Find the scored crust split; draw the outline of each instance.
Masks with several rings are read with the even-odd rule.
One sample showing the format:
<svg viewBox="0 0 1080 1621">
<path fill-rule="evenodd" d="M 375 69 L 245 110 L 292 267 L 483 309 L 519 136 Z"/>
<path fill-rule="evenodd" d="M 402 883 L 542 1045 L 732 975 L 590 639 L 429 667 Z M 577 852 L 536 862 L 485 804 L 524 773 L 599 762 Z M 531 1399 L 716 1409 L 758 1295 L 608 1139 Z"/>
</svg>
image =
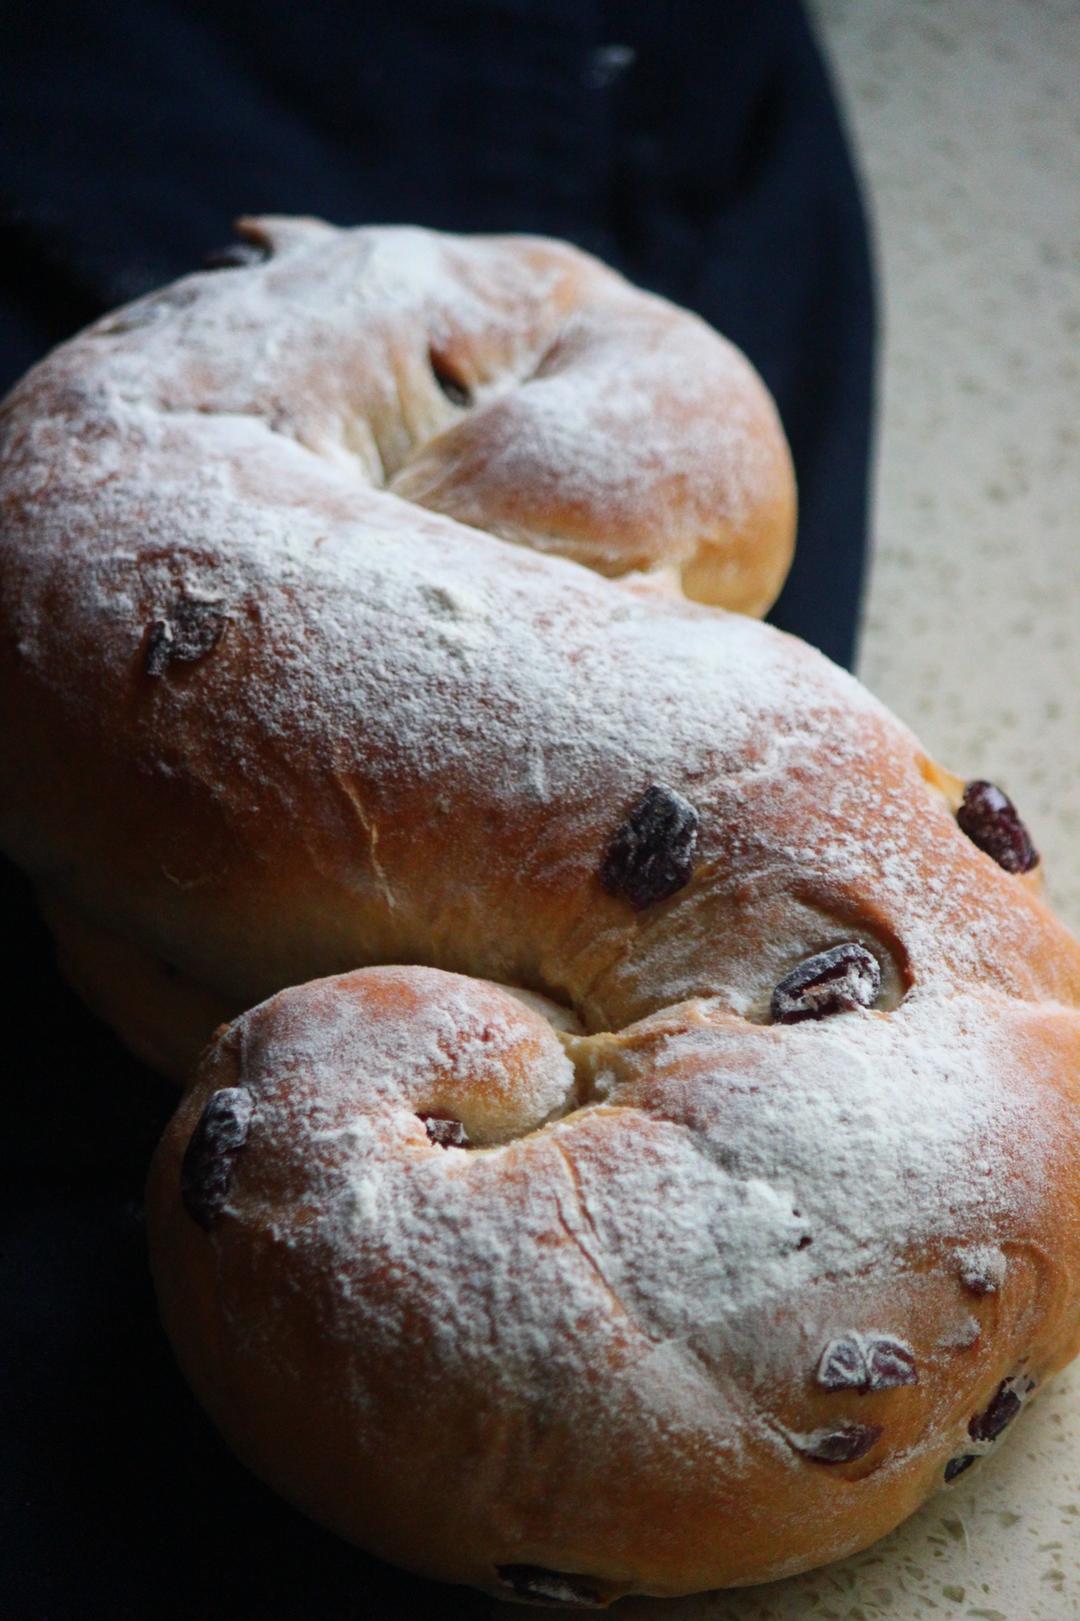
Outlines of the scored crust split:
<svg viewBox="0 0 1080 1621">
<path fill-rule="evenodd" d="M 0 833 L 38 885 L 67 973 L 140 1054 L 180 1078 L 221 1019 L 154 1160 L 147 1213 L 162 1314 L 188 1378 L 239 1456 L 304 1510 L 367 1548 L 418 1571 L 539 1603 L 600 1607 L 626 1592 L 677 1593 L 775 1578 L 864 1547 L 990 1447 L 1034 1388 L 1077 1350 L 1080 1321 L 1080 949 L 1041 901 L 1034 849 L 1010 802 L 989 784 L 958 784 L 857 683 L 804 645 L 758 623 L 789 561 L 795 500 L 787 451 L 768 396 L 745 361 L 702 323 L 553 242 L 248 221 L 243 253 L 101 321 L 28 374 L 0 413 L 0 709 L 10 746 L 0 768 Z"/>
</svg>

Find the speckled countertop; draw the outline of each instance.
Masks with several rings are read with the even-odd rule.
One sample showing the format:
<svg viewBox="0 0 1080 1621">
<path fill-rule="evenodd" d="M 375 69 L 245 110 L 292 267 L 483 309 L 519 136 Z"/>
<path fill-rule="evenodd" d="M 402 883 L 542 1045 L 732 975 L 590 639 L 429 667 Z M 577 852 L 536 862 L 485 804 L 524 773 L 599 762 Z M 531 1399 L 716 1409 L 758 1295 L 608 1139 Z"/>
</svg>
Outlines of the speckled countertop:
<svg viewBox="0 0 1080 1621">
<path fill-rule="evenodd" d="M 959 773 L 998 781 L 1016 798 L 1043 852 L 1053 901 L 1075 929 L 1080 919 L 1080 0 L 811 0 L 846 108 L 874 213 L 885 320 L 874 561 L 860 668 L 866 683 L 918 731 L 933 755 Z M 677 1602 L 631 1601 L 617 1608 L 621 1621 L 1068 1621 L 1080 1618 L 1080 1365 L 1076 1365 L 1024 1413 L 1000 1453 L 938 1496 L 895 1534 L 859 1556 L 789 1583 Z"/>
</svg>

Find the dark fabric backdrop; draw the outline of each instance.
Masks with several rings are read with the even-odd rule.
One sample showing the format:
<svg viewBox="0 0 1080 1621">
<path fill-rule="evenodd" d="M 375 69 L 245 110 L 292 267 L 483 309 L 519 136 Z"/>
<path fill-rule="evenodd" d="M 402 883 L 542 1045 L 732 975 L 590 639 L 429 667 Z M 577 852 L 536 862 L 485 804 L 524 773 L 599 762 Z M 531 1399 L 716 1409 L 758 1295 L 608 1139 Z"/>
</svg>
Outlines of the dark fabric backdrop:
<svg viewBox="0 0 1080 1621">
<path fill-rule="evenodd" d="M 697 309 L 747 351 L 776 396 L 795 455 L 801 507 L 798 559 L 773 618 L 847 663 L 852 656 L 864 557 L 872 407 L 874 299 L 863 210 L 830 89 L 807 23 L 795 0 L 409 0 L 201 5 L 171 0 L 38 0 L 31 6 L 0 4 L 0 392 L 46 349 L 107 307 L 196 266 L 240 212 L 309 212 L 343 223 L 411 221 L 461 230 L 510 229 L 560 234 L 599 254 L 645 285 Z M 234 1464 L 183 1386 L 157 1325 L 145 1262 L 140 1199 L 146 1162 L 172 1104 L 171 1088 L 138 1068 L 60 985 L 25 882 L 6 865 L 0 872 L 10 963 L 3 1000 L 11 1063 L 0 1152 L 0 1613 L 9 1618 L 270 1618 L 482 1616 L 485 1600 L 420 1584 L 354 1552 L 293 1514 Z"/>
</svg>

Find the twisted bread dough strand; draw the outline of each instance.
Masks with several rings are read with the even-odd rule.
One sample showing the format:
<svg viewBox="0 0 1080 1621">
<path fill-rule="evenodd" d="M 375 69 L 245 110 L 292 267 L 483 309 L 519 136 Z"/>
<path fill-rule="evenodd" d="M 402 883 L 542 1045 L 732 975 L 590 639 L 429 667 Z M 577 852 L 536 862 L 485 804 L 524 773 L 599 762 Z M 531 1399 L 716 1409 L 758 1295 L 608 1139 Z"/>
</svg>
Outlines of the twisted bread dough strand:
<svg viewBox="0 0 1080 1621">
<path fill-rule="evenodd" d="M 263 264 L 191 277 L 100 322 L 33 371 L 7 401 L 0 426 L 4 601 L 0 709 L 10 746 L 0 771 L 0 837 L 41 886 L 71 977 L 142 1054 L 181 1076 L 208 1035 L 207 1006 L 234 1012 L 282 985 L 372 960 L 432 961 L 529 983 L 540 973 L 539 946 L 517 938 L 516 900 L 491 895 L 485 833 L 469 866 L 456 826 L 493 792 L 524 815 L 558 839 L 549 808 L 566 772 L 578 801 L 605 791 L 587 744 L 598 718 L 587 684 L 609 680 L 609 634 L 627 641 L 605 746 L 616 770 L 635 727 L 654 717 L 630 622 L 649 612 L 595 580 L 438 515 L 484 510 L 488 528 L 618 573 L 643 569 L 760 609 L 776 594 L 790 555 L 794 501 L 788 454 L 770 401 L 744 359 L 699 321 L 635 290 L 584 254 L 535 239 L 448 239 L 414 229 L 338 231 L 314 222 L 276 220 L 247 226 L 273 253 Z M 436 895 L 427 863 L 458 865 L 452 890 Z M 469 395 L 470 409 L 447 401 L 432 366 Z M 410 846 L 408 879 L 386 841 Z"/>
<path fill-rule="evenodd" d="M 215 1018 L 270 996 L 213 1041 L 178 1109 L 150 1176 L 150 1231 L 163 1314 L 188 1376 L 238 1453 L 308 1512 L 403 1565 L 519 1598 L 602 1605 L 626 1591 L 670 1593 L 771 1578 L 864 1546 L 992 1444 L 1035 1384 L 1075 1352 L 1080 1311 L 1080 950 L 1040 901 L 1031 847 L 1007 802 L 948 777 L 858 684 L 793 639 L 679 594 L 760 607 L 778 583 L 790 547 L 791 475 L 772 410 L 752 373 L 714 334 L 565 247 L 521 239 L 470 241 L 273 220 L 248 227 L 268 259 L 181 283 L 106 320 L 47 360 L 9 399 L 0 422 L 2 838 L 39 882 L 71 975 L 141 1052 L 179 1073 Z"/>
</svg>

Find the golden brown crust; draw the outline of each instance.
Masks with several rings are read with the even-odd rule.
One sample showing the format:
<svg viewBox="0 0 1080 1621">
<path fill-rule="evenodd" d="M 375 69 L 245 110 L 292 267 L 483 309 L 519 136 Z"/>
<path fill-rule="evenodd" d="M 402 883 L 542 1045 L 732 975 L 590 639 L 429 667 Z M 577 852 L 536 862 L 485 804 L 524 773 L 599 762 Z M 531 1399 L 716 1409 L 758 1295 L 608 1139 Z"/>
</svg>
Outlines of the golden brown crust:
<svg viewBox="0 0 1080 1621">
<path fill-rule="evenodd" d="M 484 817 L 454 737 L 459 706 L 526 705 L 532 682 L 561 686 L 570 674 L 548 628 L 554 613 L 570 634 L 565 657 L 596 662 L 604 627 L 638 611 L 579 574 L 441 515 L 470 501 L 496 532 L 615 572 L 646 567 L 671 580 L 697 556 L 719 556 L 730 601 L 764 606 L 778 588 L 790 555 L 794 503 L 788 454 L 770 401 L 744 359 L 695 319 L 633 289 L 582 253 L 532 239 L 451 239 L 405 230 L 337 232 L 314 221 L 247 222 L 275 250 L 265 266 L 193 277 L 101 322 L 27 376 L 0 413 L 0 714 L 8 747 L 0 764 L 0 836 L 9 852 L 73 914 L 239 1006 L 311 974 L 397 957 L 471 966 L 472 948 L 457 943 L 482 923 L 485 853 L 436 919 L 423 896 L 389 894 L 378 840 L 457 847 L 447 804 Z M 580 670 L 572 715 L 560 716 L 554 691 L 533 744 L 533 770 L 589 728 L 588 669 Z M 441 782 L 393 779 L 425 713 L 445 732 Z M 537 954 L 498 940 L 479 966 L 494 977 L 544 985 Z M 518 794 L 503 764 L 517 758 L 522 709 L 502 715 L 491 768 Z M 524 643 L 484 671 L 497 630 L 525 612 Z M 456 374 L 474 402 L 468 410 L 444 398 L 432 367 Z M 551 792 L 537 780 L 522 808 L 541 833 Z M 630 633 L 619 678 L 636 704 L 638 650 Z M 383 708 L 387 733 L 376 742 L 364 728 L 372 708 Z M 586 759 L 577 796 L 603 792 Z M 391 717 L 382 696 L 392 682 L 403 707 Z"/>
<path fill-rule="evenodd" d="M 150 1229 L 162 1312 L 190 1380 L 239 1454 L 313 1516 L 414 1569 L 529 1597 L 683 1591 L 777 1576 L 863 1545 L 901 1518 L 1076 1348 L 1080 1266 L 1079 949 L 1040 900 L 1035 875 L 1006 872 L 956 821 L 962 790 L 858 684 L 792 639 L 702 602 L 762 608 L 787 566 L 794 505 L 787 453 L 761 384 L 720 338 L 571 250 L 530 239 L 460 240 L 278 220 L 247 225 L 272 251 L 264 265 L 187 280 L 100 323 L 29 376 L 0 412 L 0 834 L 41 887 L 70 974 L 139 1052 L 176 1073 L 222 1013 L 272 996 L 213 1042 L 160 1148 L 150 1182 Z M 528 1007 L 511 985 L 555 1000 Z"/>
<path fill-rule="evenodd" d="M 91 923 L 46 892 L 38 895 L 39 907 L 53 935 L 60 971 L 89 1008 L 112 1027 L 134 1055 L 161 1073 L 181 1079 L 188 1077 L 214 1029 L 235 1017 L 239 1009 L 205 987 L 193 982 L 163 959 L 151 957 L 127 940 Z"/>
<path fill-rule="evenodd" d="M 927 1105 L 891 1053 L 896 1015 L 852 1016 L 857 1027 L 794 1033 L 689 1005 L 612 1035 L 559 1039 L 493 987 L 423 969 L 372 969 L 284 993 L 237 1023 L 209 1054 L 162 1144 L 151 1176 L 149 1213 L 162 1312 L 187 1374 L 240 1456 L 308 1513 L 402 1565 L 506 1594 L 498 1572 L 516 1564 L 575 1576 L 604 1603 L 628 1591 L 668 1594 L 774 1578 L 859 1548 L 892 1527 L 943 1481 L 949 1462 L 989 1449 L 970 1429 L 1008 1380 L 1019 1404 L 1077 1348 L 1078 1162 L 1075 1141 L 1051 1152 L 1052 1179 L 1037 1191 L 1018 1169 L 1039 1138 L 1076 1116 L 1047 1096 L 1041 1122 L 983 1112 L 973 1087 L 960 1136 L 932 1132 L 934 1164 L 914 1147 L 906 1173 L 913 1202 L 943 1175 L 954 1203 L 914 1216 L 902 1206 L 905 1169 L 870 1157 L 895 1154 Z M 219 1219 L 204 1232 L 179 1199 L 181 1159 L 208 1099 L 238 1086 L 254 1101 L 252 1124 Z M 962 1054 L 965 1023 L 986 1018 L 1022 1073 L 1080 1062 L 1077 1020 L 985 1001 L 925 1017 L 907 1037 L 917 1053 L 931 1033 Z M 859 1085 L 852 1052 L 877 1059 L 899 1129 L 842 1125 L 843 1114 L 814 1110 L 813 1075 L 828 1095 L 839 1065 L 856 1115 L 884 1088 Z M 797 1128 L 767 1099 L 752 1106 L 775 1151 L 764 1163 L 746 1096 L 762 1083 L 783 1090 Z M 465 1147 L 428 1141 L 422 1117 L 451 1113 L 466 1127 Z M 985 1197 L 971 1162 L 980 1153 L 996 1179 Z M 864 1380 L 842 1353 L 852 1343 L 873 1369 Z M 820 1375 L 829 1343 L 841 1346 L 829 1382 Z M 860 1223 L 857 1205 L 895 1204 Z M 1009 1134 L 1001 1144 L 981 1140 L 988 1123 Z M 850 1462 L 828 1451 L 855 1439 Z"/>
</svg>

